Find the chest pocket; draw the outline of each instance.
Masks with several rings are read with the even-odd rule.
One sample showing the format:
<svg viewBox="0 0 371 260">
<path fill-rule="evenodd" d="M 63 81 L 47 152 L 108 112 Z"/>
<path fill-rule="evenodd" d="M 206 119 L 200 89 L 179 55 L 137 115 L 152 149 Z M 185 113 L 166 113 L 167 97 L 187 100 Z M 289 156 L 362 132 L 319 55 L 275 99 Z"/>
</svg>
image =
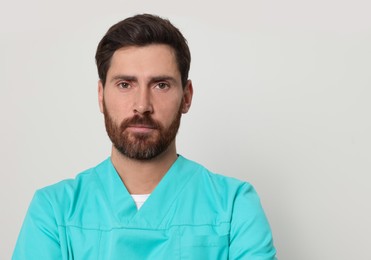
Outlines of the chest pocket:
<svg viewBox="0 0 371 260">
<path fill-rule="evenodd" d="M 202 259 L 204 260 L 211 259 L 215 260 L 216 259 L 220 260 L 224 259 L 228 259 L 229 237 L 228 235 L 221 236 L 213 235 L 197 235 L 193 236 L 181 237 L 182 244 L 181 242 L 181 259 Z"/>
</svg>

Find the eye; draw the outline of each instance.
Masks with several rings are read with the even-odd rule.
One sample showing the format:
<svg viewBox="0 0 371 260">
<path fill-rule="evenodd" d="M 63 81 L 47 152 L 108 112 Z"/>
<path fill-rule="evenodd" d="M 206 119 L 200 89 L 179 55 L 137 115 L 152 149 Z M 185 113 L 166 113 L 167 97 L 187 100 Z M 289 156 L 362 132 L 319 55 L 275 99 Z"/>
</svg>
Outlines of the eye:
<svg viewBox="0 0 371 260">
<path fill-rule="evenodd" d="M 118 82 L 118 87 L 123 89 L 127 89 L 130 88 L 130 84 L 126 82 L 120 82 L 119 84 Z"/>
<path fill-rule="evenodd" d="M 165 90 L 169 88 L 170 87 L 168 83 L 163 82 L 159 82 L 161 83 L 158 83 L 155 87 L 160 90 Z"/>
</svg>

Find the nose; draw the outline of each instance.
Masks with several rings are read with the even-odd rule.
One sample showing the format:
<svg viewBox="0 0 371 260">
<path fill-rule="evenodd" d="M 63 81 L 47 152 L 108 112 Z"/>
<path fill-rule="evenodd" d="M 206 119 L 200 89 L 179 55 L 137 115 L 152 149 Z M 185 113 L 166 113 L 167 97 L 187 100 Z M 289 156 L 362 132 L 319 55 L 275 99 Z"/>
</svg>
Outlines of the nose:
<svg viewBox="0 0 371 260">
<path fill-rule="evenodd" d="M 134 106 L 134 113 L 144 114 L 147 113 L 151 113 L 153 112 L 153 108 L 151 100 L 151 95 L 149 90 L 145 88 L 138 88 L 138 92 L 137 90 Z"/>
</svg>

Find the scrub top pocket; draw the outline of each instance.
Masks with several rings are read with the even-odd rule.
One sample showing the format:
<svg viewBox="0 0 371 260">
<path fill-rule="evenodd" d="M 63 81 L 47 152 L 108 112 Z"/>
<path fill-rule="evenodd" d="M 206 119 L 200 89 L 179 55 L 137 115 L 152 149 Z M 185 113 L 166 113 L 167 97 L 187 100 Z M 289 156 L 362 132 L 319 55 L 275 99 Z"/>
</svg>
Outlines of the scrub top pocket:
<svg viewBox="0 0 371 260">
<path fill-rule="evenodd" d="M 206 235 L 197 236 L 182 238 L 181 249 L 181 259 L 201 259 L 205 260 L 210 259 L 216 260 L 215 259 L 221 260 L 224 259 L 228 259 L 229 237 L 228 235 L 220 236 L 212 235 L 214 236 Z"/>
</svg>

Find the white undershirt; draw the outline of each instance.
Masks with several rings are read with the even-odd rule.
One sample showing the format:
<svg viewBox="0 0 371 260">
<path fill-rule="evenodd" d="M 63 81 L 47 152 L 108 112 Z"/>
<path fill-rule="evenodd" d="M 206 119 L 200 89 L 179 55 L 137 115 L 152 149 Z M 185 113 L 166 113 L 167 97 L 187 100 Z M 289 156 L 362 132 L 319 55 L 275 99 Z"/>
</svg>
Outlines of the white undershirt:
<svg viewBox="0 0 371 260">
<path fill-rule="evenodd" d="M 132 197 L 136 205 L 138 210 L 139 210 L 144 203 L 148 198 L 151 195 L 149 194 L 131 194 Z"/>
</svg>

